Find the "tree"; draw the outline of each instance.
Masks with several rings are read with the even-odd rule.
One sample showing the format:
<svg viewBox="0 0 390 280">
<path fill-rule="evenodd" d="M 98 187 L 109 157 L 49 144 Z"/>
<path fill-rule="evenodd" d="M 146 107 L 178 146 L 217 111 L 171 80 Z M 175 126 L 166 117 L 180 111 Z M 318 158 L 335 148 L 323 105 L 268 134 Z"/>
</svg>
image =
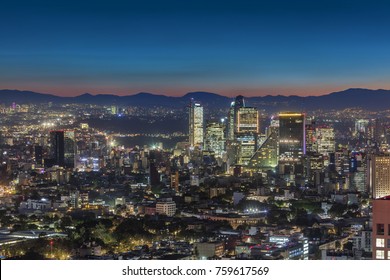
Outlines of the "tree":
<svg viewBox="0 0 390 280">
<path fill-rule="evenodd" d="M 29 251 L 31 250 L 27 251 L 24 255 L 19 258 L 21 260 L 43 260 L 45 259 L 43 255 L 37 252 L 33 251 Z"/>
<path fill-rule="evenodd" d="M 309 221 L 307 211 L 305 209 L 301 208 L 299 209 L 297 209 L 296 216 L 295 224 L 299 226 L 307 226 L 309 225 Z"/>
<path fill-rule="evenodd" d="M 136 235 L 149 236 L 151 235 L 144 229 L 144 223 L 140 220 L 130 218 L 122 221 L 115 229 L 113 233 L 115 238 L 119 241 L 130 238 Z"/>
<path fill-rule="evenodd" d="M 335 241 L 335 248 L 338 250 L 342 249 L 341 248 L 341 244 L 339 240 Z"/>
<path fill-rule="evenodd" d="M 338 203 L 334 203 L 336 204 L 333 204 L 328 213 L 334 218 L 335 217 L 341 217 L 347 209 L 347 206 L 343 204 Z"/>
<path fill-rule="evenodd" d="M 351 241 L 347 242 L 347 243 L 343 245 L 344 249 L 346 249 L 352 251 L 353 247 L 353 243 Z"/>
</svg>

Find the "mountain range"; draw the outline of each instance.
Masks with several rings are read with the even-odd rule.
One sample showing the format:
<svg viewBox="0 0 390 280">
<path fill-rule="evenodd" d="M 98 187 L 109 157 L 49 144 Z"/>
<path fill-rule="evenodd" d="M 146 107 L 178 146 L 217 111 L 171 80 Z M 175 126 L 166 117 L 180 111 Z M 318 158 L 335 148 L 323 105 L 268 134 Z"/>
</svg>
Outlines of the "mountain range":
<svg viewBox="0 0 390 280">
<path fill-rule="evenodd" d="M 87 93 L 73 97 L 63 97 L 50 94 L 46 94 L 28 91 L 11 90 L 5 89 L 0 91 L 0 104 L 10 105 L 14 102 L 18 104 L 37 104 L 51 102 L 61 104 L 68 103 L 87 104 L 108 105 L 131 106 L 153 107 L 158 106 L 173 108 L 182 108 L 189 104 L 190 100 L 193 99 L 201 103 L 206 107 L 215 108 L 228 108 L 234 99 L 232 98 L 209 92 L 191 92 L 179 97 L 173 97 L 142 92 L 134 95 L 120 96 L 112 94 L 102 94 L 94 95 Z M 309 96 L 305 97 L 292 95 L 287 96 L 278 95 L 274 96 L 245 97 L 247 106 L 251 106 L 271 112 L 275 112 L 283 110 L 296 110 L 303 111 L 323 109 L 325 110 L 350 108 L 357 107 L 368 110 L 385 110 L 390 109 L 390 90 L 379 89 L 377 90 L 358 88 L 351 88 L 346 90 L 327 94 L 319 96 Z"/>
</svg>

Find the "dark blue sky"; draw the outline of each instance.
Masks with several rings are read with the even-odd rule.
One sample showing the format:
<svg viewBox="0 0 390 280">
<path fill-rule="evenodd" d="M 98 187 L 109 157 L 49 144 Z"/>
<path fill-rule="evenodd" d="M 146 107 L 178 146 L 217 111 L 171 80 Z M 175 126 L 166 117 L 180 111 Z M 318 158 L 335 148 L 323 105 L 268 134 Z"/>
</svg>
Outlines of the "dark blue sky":
<svg viewBox="0 0 390 280">
<path fill-rule="evenodd" d="M 77 95 L 85 92 L 100 93 L 133 94 L 142 91 L 172 95 L 182 95 L 189 91 L 205 90 L 232 96 L 237 94 L 252 95 L 279 94 L 316 95 L 351 87 L 390 88 L 390 5 L 384 1 L 313 1 L 288 1 L 284 0 L 256 1 L 207 1 L 201 0 L 141 1 L 2 1 L 0 5 L 0 88 L 31 90 L 62 95 Z"/>
</svg>

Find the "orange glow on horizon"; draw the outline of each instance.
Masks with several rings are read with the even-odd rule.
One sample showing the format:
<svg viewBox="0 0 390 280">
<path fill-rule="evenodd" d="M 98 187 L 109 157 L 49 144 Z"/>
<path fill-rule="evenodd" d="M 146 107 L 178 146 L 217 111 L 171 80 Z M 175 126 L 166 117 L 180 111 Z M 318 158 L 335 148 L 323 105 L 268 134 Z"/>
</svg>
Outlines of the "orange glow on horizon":
<svg viewBox="0 0 390 280">
<path fill-rule="evenodd" d="M 220 87 L 182 87 L 164 88 L 166 87 L 156 88 L 149 87 L 141 88 L 127 88 L 111 86 L 106 86 L 98 88 L 72 85 L 50 86 L 41 85 L 33 84 L 35 85 L 21 87 L 8 85 L 2 85 L 2 89 L 13 89 L 38 92 L 41 93 L 51 94 L 64 97 L 73 97 L 81 95 L 85 93 L 89 93 L 93 95 L 108 94 L 123 96 L 134 95 L 141 92 L 151 93 L 157 95 L 162 95 L 174 97 L 180 97 L 190 92 L 194 92 L 198 91 L 209 92 L 232 98 L 238 95 L 242 95 L 246 97 L 258 97 L 270 95 L 273 96 L 279 95 L 286 96 L 300 96 L 304 97 L 309 96 L 317 96 L 326 95 L 331 93 L 345 90 L 349 88 L 385 89 L 390 89 L 390 84 L 370 84 L 348 85 L 323 85 L 315 86 L 311 85 L 307 86 L 293 86 L 257 87 L 241 87 L 243 88 L 222 86 Z"/>
</svg>

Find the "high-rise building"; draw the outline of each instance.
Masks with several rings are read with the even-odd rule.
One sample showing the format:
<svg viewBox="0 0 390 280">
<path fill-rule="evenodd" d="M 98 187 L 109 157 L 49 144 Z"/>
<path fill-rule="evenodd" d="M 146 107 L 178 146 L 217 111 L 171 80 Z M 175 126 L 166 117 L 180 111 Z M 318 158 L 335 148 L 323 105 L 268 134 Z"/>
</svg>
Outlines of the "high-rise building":
<svg viewBox="0 0 390 280">
<path fill-rule="evenodd" d="M 370 123 L 368 119 L 359 119 L 355 121 L 355 135 L 357 136 L 364 135 L 368 132 L 368 128 L 369 124 Z"/>
<path fill-rule="evenodd" d="M 221 157 L 223 152 L 225 151 L 225 125 L 222 123 L 215 121 L 210 121 L 212 122 L 208 122 L 206 126 L 206 130 L 204 142 L 204 150 L 212 151 L 214 152 L 216 156 Z"/>
<path fill-rule="evenodd" d="M 305 125 L 306 134 L 305 132 L 306 138 L 306 152 L 312 152 L 316 151 L 315 146 L 316 137 L 315 122 L 313 118 L 308 118 Z"/>
<path fill-rule="evenodd" d="M 274 169 L 277 165 L 278 161 L 277 154 L 277 129 L 270 133 L 265 141 L 255 153 L 250 160 L 249 164 L 249 168 L 255 170 L 269 170 Z"/>
<path fill-rule="evenodd" d="M 170 177 L 171 187 L 173 189 L 177 192 L 179 192 L 179 173 L 180 172 L 176 171 L 172 173 L 171 173 Z"/>
<path fill-rule="evenodd" d="M 256 135 L 259 131 L 259 121 L 258 112 L 256 108 L 250 107 L 242 107 L 237 110 L 236 128 L 236 132 L 237 134 L 244 133 L 256 133 Z"/>
<path fill-rule="evenodd" d="M 366 184 L 367 170 L 367 164 L 366 155 L 362 153 L 358 152 L 353 152 L 352 154 L 351 152 L 350 162 L 350 166 L 349 173 L 351 177 L 350 180 L 350 190 L 355 191 L 357 191 L 363 193 L 367 193 L 368 189 Z"/>
<path fill-rule="evenodd" d="M 390 154 L 384 154 L 382 155 L 374 155 L 371 160 L 370 174 L 372 193 L 374 199 L 382 197 L 389 196 L 390 194 Z"/>
<path fill-rule="evenodd" d="M 256 135 L 248 133 L 243 133 L 241 134 L 237 134 L 236 138 L 238 145 L 238 150 L 237 161 L 236 163 L 240 165 L 247 165 L 254 154 L 256 150 L 257 143 L 257 139 Z"/>
<path fill-rule="evenodd" d="M 318 127 L 314 130 L 316 131 L 315 135 L 316 139 L 316 151 L 324 156 L 329 156 L 329 153 L 334 153 L 335 151 L 335 138 L 334 129 L 330 127 Z"/>
<path fill-rule="evenodd" d="M 39 145 L 38 145 L 34 147 L 34 151 L 35 161 L 37 164 L 42 165 L 43 161 L 43 147 Z"/>
<path fill-rule="evenodd" d="M 372 214 L 373 220 L 372 247 L 373 245 L 373 259 L 380 260 L 390 260 L 390 196 L 386 196 L 381 198 L 373 200 L 373 210 Z"/>
<path fill-rule="evenodd" d="M 245 103 L 244 98 L 242 95 L 238 95 L 235 99 L 234 105 L 235 111 L 238 111 L 239 108 L 245 107 Z"/>
<path fill-rule="evenodd" d="M 226 135 L 227 140 L 234 140 L 235 126 L 235 102 L 233 101 L 229 109 L 227 121 L 227 137 Z"/>
<path fill-rule="evenodd" d="M 62 130 L 58 131 L 50 131 L 50 135 L 49 144 L 50 142 L 49 158 L 45 160 L 45 165 L 49 167 L 56 165 L 60 166 L 64 166 L 65 162 L 64 161 L 64 148 L 65 144 L 64 139 L 64 132 L 65 131 Z"/>
<path fill-rule="evenodd" d="M 245 107 L 245 104 L 244 97 L 240 95 L 235 98 L 235 101 L 231 102 L 231 104 L 228 115 L 228 119 L 227 136 L 226 138 L 229 140 L 234 140 L 235 138 L 235 134 L 237 131 L 237 126 L 238 110 L 241 108 Z"/>
<path fill-rule="evenodd" d="M 112 105 L 110 109 L 111 109 L 111 114 L 116 115 L 118 112 L 118 107 L 116 105 Z"/>
<path fill-rule="evenodd" d="M 294 113 L 289 112 L 285 113 L 279 113 L 279 161 L 284 162 L 289 162 L 294 163 L 300 161 L 304 154 L 306 154 L 306 149 L 305 122 L 305 115 L 302 113 Z"/>
<path fill-rule="evenodd" d="M 74 168 L 75 164 L 75 155 L 76 151 L 75 136 L 75 132 L 72 130 L 68 130 L 64 131 L 64 163 L 66 167 Z"/>
<path fill-rule="evenodd" d="M 203 144 L 204 127 L 203 112 L 203 106 L 199 103 L 192 100 L 190 105 L 189 112 L 189 140 L 190 144 L 192 147 L 197 146 L 201 147 Z"/>
<path fill-rule="evenodd" d="M 238 165 L 247 165 L 254 154 L 256 150 L 257 146 L 257 141 L 259 129 L 259 125 L 258 112 L 256 108 L 250 107 L 242 107 L 237 110 L 236 117 L 236 129 L 235 138 L 239 145 L 237 161 Z"/>
<path fill-rule="evenodd" d="M 160 177 L 156 164 L 154 162 L 150 162 L 149 170 L 150 180 L 150 185 L 152 186 L 156 186 L 160 184 Z"/>
</svg>

